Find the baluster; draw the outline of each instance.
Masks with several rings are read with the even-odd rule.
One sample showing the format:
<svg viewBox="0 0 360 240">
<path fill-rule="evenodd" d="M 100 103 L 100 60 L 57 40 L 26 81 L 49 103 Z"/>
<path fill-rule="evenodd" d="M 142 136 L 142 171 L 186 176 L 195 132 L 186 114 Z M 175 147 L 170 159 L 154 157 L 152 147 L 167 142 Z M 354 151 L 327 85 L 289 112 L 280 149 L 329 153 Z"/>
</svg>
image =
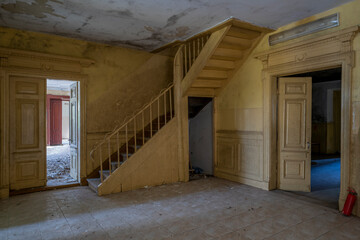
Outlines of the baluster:
<svg viewBox="0 0 360 240">
<path fill-rule="evenodd" d="M 142 129 L 143 129 L 142 133 L 143 141 L 143 146 L 145 143 L 145 133 L 144 118 L 144 111 L 146 110 L 142 111 Z"/>
<path fill-rule="evenodd" d="M 100 162 L 100 172 L 101 184 L 103 181 L 103 173 L 102 158 L 102 151 L 101 144 L 99 148 Z"/>
<path fill-rule="evenodd" d="M 170 118 L 172 119 L 173 118 L 172 107 L 172 88 L 170 88 L 169 92 L 169 96 L 170 110 Z"/>
<path fill-rule="evenodd" d="M 109 174 L 111 175 L 112 170 L 111 161 L 111 156 L 110 143 L 110 139 L 109 137 L 108 144 L 108 148 L 109 162 Z"/>
<path fill-rule="evenodd" d="M 197 41 L 197 58 L 199 56 L 200 52 L 200 38 L 198 38 Z"/>
<path fill-rule="evenodd" d="M 194 40 L 192 41 L 193 45 L 193 64 L 195 62 L 196 58 L 196 54 L 195 49 L 196 51 L 196 47 L 195 43 L 196 45 L 196 40 Z"/>
<path fill-rule="evenodd" d="M 204 37 L 202 35 L 201 40 L 201 48 L 205 47 L 204 46 Z"/>
<path fill-rule="evenodd" d="M 166 92 L 168 91 L 165 91 L 164 94 L 164 120 L 166 125 L 167 122 L 166 115 L 167 117 L 166 112 L 167 109 L 166 104 Z"/>
<path fill-rule="evenodd" d="M 157 110 L 158 114 L 158 132 L 160 129 L 160 97 L 159 97 L 157 102 L 158 102 L 157 106 L 158 104 L 157 108 L 158 106 L 158 112 Z"/>
<path fill-rule="evenodd" d="M 120 166 L 120 154 L 119 139 L 119 133 L 120 129 L 117 133 L 117 150 L 118 164 L 118 169 Z"/>
<path fill-rule="evenodd" d="M 136 133 L 136 115 L 134 118 L 134 138 L 135 146 L 134 151 L 135 153 L 137 149 L 136 148 L 137 144 Z"/>
<path fill-rule="evenodd" d="M 191 56 L 191 46 L 189 42 L 188 44 L 189 46 L 188 47 L 189 55 L 188 53 L 189 61 L 189 71 L 192 65 L 192 63 L 191 59 L 192 61 Z"/>
<path fill-rule="evenodd" d="M 150 116 L 150 137 L 152 137 L 152 122 L 153 124 L 152 117 L 152 102 L 150 105 L 150 112 L 149 110 Z"/>
<path fill-rule="evenodd" d="M 126 161 L 128 158 L 128 126 L 126 123 L 125 130 L 125 134 L 126 148 Z M 136 147 L 136 142 L 135 144 L 135 149 Z M 125 161 L 124 158 L 123 161 Z"/>
<path fill-rule="evenodd" d="M 184 60 L 185 74 L 183 75 L 186 75 L 188 67 L 187 69 L 187 46 L 185 43 L 184 48 Z"/>
</svg>

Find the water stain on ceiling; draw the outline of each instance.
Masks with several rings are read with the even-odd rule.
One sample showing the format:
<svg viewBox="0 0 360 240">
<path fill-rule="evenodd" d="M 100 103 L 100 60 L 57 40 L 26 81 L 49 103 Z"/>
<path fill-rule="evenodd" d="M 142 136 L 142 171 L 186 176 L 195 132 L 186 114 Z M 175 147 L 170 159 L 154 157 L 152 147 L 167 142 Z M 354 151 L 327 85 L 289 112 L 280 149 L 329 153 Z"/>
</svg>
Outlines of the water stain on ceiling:
<svg viewBox="0 0 360 240">
<path fill-rule="evenodd" d="M 150 51 L 176 40 L 183 40 L 214 26 L 232 17 L 260 26 L 274 29 L 287 24 L 335 7 L 350 1 L 351 0 L 269 0 L 265 1 L 231 0 L 214 1 L 202 0 L 180 0 L 174 1 L 152 0 L 67 0 L 25 0 L 21 1 L 11 0 L 0 0 L 0 26 L 53 34 L 69 37 Z"/>
</svg>

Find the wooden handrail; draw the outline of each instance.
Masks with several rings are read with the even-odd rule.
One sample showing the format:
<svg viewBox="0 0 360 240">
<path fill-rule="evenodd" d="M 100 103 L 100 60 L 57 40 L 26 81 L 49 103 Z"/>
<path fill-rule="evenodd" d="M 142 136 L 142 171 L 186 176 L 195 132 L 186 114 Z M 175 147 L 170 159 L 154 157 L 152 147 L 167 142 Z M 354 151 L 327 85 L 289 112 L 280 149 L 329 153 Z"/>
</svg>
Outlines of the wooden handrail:
<svg viewBox="0 0 360 240">
<path fill-rule="evenodd" d="M 147 121 L 145 124 L 145 117 L 148 109 L 150 129 L 150 139 L 153 135 L 152 131 L 153 129 L 153 117 L 156 116 L 158 125 L 157 130 L 160 130 L 160 117 L 162 117 L 159 110 L 164 111 L 165 125 L 167 122 L 167 115 L 171 120 L 174 116 L 174 113 L 172 112 L 174 108 L 172 105 L 174 103 L 173 96 L 174 96 L 173 91 L 174 84 L 172 82 L 171 85 L 164 89 L 159 92 L 161 93 L 154 98 L 150 102 L 146 104 L 136 112 L 129 118 L 124 121 L 124 123 L 117 127 L 110 133 L 105 135 L 104 139 L 95 145 L 90 152 L 91 161 L 95 161 L 94 153 L 99 150 L 100 178 L 102 183 L 104 181 L 103 172 L 103 163 L 107 158 L 109 162 L 109 175 L 113 172 L 112 166 L 112 162 L 113 154 L 116 154 L 116 161 L 119 168 L 120 164 L 120 148 L 125 147 L 126 153 L 126 157 L 124 161 L 128 160 L 131 154 L 129 154 L 129 140 L 134 141 L 134 147 L 133 152 L 136 153 L 138 145 L 137 137 L 142 138 L 141 142 L 142 142 L 141 146 L 145 144 L 145 127 L 148 123 Z M 164 101 L 164 105 L 162 109 L 158 108 L 157 115 L 154 115 L 152 111 L 152 107 L 154 103 L 159 106 L 160 101 Z M 121 147 L 120 140 L 121 132 L 125 132 L 125 143 Z M 111 147 L 111 141 L 113 137 L 116 137 L 115 152 Z M 107 157 L 103 157 L 102 150 L 103 147 L 107 147 Z M 138 130 L 137 125 L 141 126 L 142 128 L 138 136 Z M 141 121 L 137 122 L 139 116 L 141 116 Z M 170 113 L 166 113 L 169 109 Z M 169 94 L 169 97 L 165 96 Z M 132 128 L 129 128 L 131 124 Z"/>
</svg>

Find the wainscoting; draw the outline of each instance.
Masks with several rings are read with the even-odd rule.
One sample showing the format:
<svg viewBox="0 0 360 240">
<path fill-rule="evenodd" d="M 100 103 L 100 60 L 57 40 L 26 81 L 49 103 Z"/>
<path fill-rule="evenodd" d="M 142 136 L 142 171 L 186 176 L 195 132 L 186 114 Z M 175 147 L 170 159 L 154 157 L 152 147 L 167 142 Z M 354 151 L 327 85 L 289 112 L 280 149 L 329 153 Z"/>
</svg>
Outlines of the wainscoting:
<svg viewBox="0 0 360 240">
<path fill-rule="evenodd" d="M 221 130 L 216 132 L 216 140 L 217 146 L 216 153 L 215 169 L 214 173 L 216 177 L 224 178 L 230 180 L 265 189 L 268 189 L 268 184 L 265 180 L 264 174 L 263 151 L 263 136 L 262 132 L 248 131 L 237 131 Z"/>
</svg>

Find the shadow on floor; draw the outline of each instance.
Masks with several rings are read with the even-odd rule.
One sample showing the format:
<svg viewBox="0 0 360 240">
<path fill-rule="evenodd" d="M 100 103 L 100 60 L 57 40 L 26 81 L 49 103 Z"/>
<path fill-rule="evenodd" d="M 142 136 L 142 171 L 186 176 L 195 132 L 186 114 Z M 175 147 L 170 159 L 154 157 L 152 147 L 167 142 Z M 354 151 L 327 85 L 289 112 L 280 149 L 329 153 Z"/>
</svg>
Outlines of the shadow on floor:
<svg viewBox="0 0 360 240">
<path fill-rule="evenodd" d="M 340 158 L 332 158 L 334 159 L 312 160 L 311 177 L 311 192 L 291 192 L 297 195 L 304 197 L 304 200 L 308 200 L 312 202 L 317 203 L 321 205 L 333 208 L 338 209 L 338 201 L 340 190 Z"/>
</svg>

